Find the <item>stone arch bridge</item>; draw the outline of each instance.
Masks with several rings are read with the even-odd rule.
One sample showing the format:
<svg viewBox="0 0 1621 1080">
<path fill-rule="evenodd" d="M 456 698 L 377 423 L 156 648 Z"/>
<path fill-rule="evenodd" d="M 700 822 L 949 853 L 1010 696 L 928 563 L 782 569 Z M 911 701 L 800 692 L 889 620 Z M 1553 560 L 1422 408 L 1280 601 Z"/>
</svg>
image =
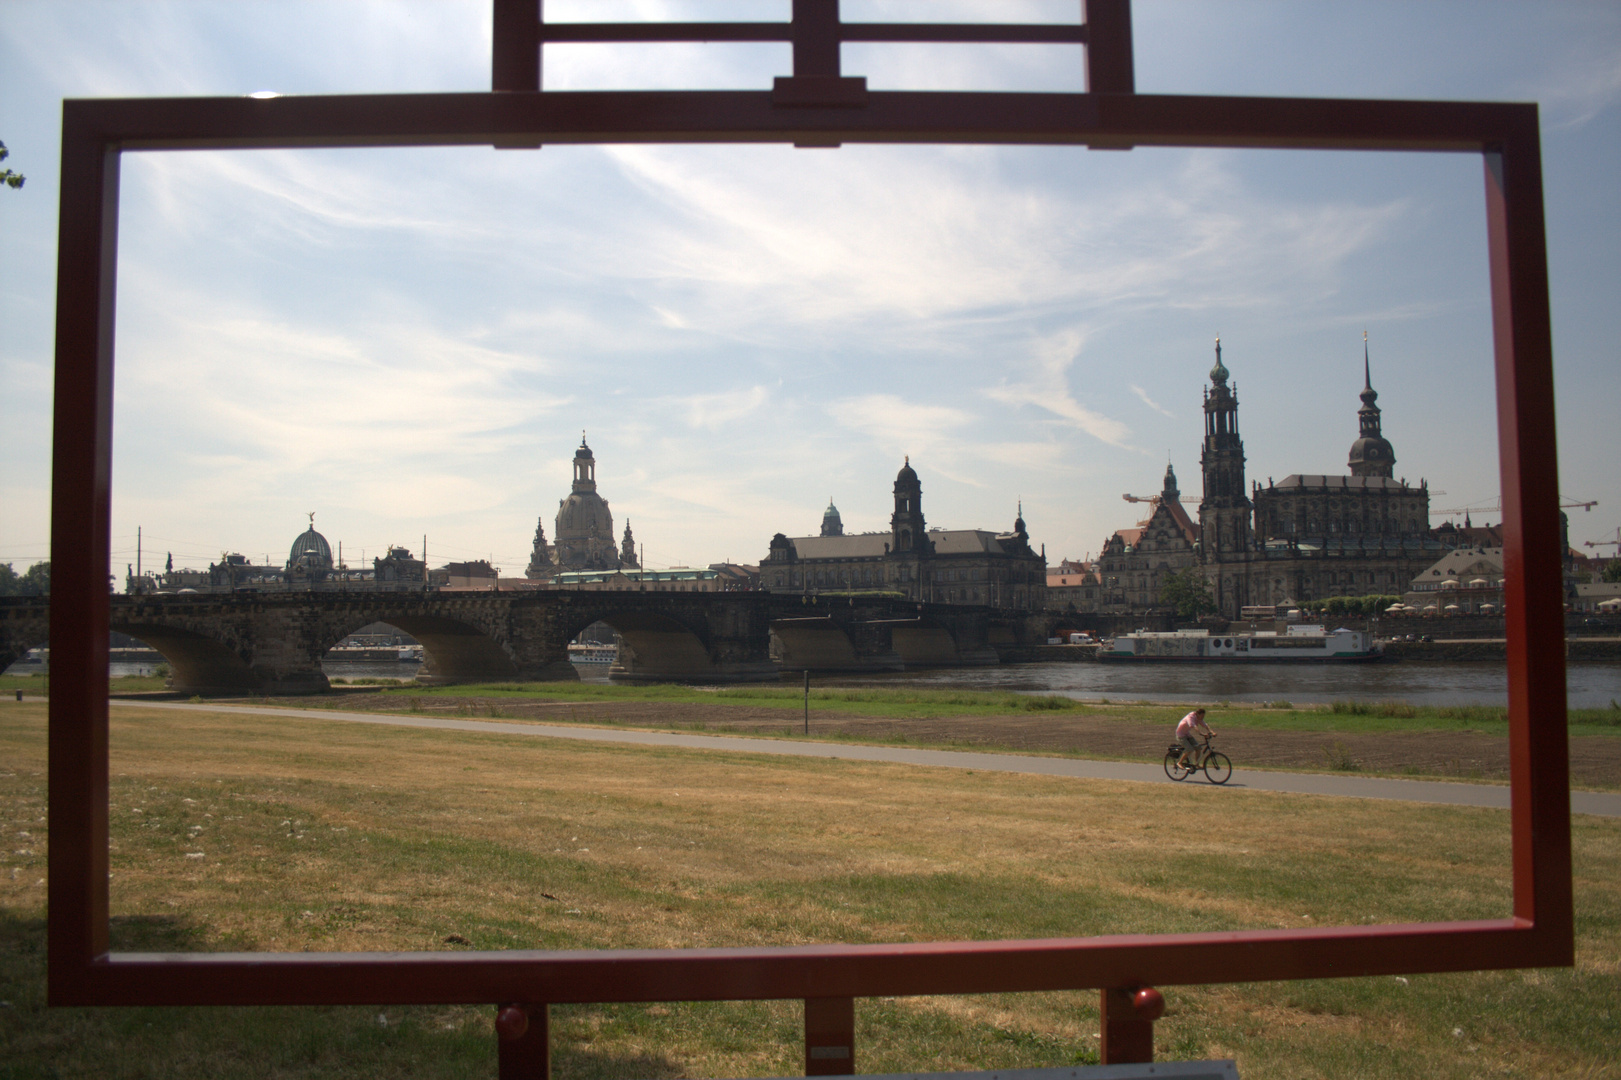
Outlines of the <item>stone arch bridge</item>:
<svg viewBox="0 0 1621 1080">
<path fill-rule="evenodd" d="M 425 659 L 417 677 L 424 683 L 577 678 L 566 647 L 588 625 L 602 620 L 621 634 L 621 653 L 609 676 L 617 681 L 751 681 L 776 679 L 782 671 L 869 671 L 997 663 L 997 646 L 1018 646 L 1044 640 L 1043 620 L 968 606 L 762 593 L 659 593 L 556 590 L 518 593 L 304 593 L 112 597 L 111 629 L 137 637 L 161 653 L 171 669 L 173 689 L 190 693 L 317 693 L 329 688 L 320 658 L 353 631 L 374 621 L 392 624 L 423 642 Z M 49 608 L 43 599 L 0 599 L 0 670 L 49 639 Z"/>
</svg>

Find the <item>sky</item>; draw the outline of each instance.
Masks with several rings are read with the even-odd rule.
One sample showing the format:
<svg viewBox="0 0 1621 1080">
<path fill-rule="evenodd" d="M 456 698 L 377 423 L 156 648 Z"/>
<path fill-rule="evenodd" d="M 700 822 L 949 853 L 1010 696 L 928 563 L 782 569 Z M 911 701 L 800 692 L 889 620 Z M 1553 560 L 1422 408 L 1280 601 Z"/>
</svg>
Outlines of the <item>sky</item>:
<svg viewBox="0 0 1621 1080">
<path fill-rule="evenodd" d="M 814 535 L 830 497 L 850 532 L 887 530 L 894 475 L 910 456 L 930 526 L 1008 530 L 1019 508 L 1050 563 L 1089 555 L 1143 514 L 1120 496 L 1157 494 L 1168 461 L 1190 506 L 1200 497 L 1201 398 L 1218 334 L 1237 388 L 1250 480 L 1345 471 L 1363 381 L 1363 331 L 1398 476 L 1430 483 L 1435 525 L 1470 507 L 1475 524 L 1499 521 L 1481 161 L 1469 155 L 1018 147 L 628 146 L 136 153 L 124 155 L 119 244 L 112 564 L 120 582 L 142 532 L 143 564 L 204 567 L 227 550 L 280 564 L 309 519 L 355 565 L 396 543 L 443 561 L 489 558 L 509 576 L 523 573 L 538 518 L 550 539 L 582 430 L 596 455 L 599 490 L 657 567 L 761 560 L 773 534 Z M 1572 542 L 1618 540 L 1621 356 L 1621 4 L 1137 0 L 1134 16 L 1138 92 L 1535 101 L 1541 106 L 1562 495 L 1599 506 L 1571 512 Z M 8 2 L 0 5 L 0 135 L 28 184 L 0 197 L 0 559 L 21 569 L 49 555 L 50 424 L 60 102 L 65 98 L 488 90 L 490 18 L 488 2 Z M 786 46 L 548 46 L 547 89 L 764 88 L 790 65 Z M 1079 47 L 846 46 L 843 67 L 876 89 L 1081 90 Z M 1075 21 L 1077 2 L 844 2 L 845 19 Z M 549 19 L 786 18 L 787 2 L 547 1 Z"/>
</svg>

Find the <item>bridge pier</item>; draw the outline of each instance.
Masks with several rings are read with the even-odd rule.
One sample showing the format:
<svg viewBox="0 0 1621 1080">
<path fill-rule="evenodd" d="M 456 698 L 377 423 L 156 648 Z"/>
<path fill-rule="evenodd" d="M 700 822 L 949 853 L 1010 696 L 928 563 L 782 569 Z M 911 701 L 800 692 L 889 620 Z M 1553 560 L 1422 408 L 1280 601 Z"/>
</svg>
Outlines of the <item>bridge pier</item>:
<svg viewBox="0 0 1621 1080">
<path fill-rule="evenodd" d="M 755 659 L 745 656 L 712 656 L 709 649 L 690 632 L 638 629 L 622 631 L 618 657 L 609 670 L 610 681 L 627 683 L 686 682 L 726 683 L 776 681 L 780 678 L 779 668 L 767 658 Z"/>
</svg>

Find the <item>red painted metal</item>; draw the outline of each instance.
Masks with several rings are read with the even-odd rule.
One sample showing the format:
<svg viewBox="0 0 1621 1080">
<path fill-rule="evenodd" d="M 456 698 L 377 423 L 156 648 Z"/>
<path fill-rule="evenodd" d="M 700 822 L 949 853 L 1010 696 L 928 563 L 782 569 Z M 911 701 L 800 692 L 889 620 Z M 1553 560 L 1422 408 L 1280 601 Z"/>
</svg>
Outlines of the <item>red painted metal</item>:
<svg viewBox="0 0 1621 1080">
<path fill-rule="evenodd" d="M 854 1001 L 851 997 L 826 998 L 806 998 L 804 1005 L 805 1076 L 836 1076 L 855 1074 Z"/>
<path fill-rule="evenodd" d="M 1153 1022 L 1164 1014 L 1165 1004 L 1162 994 L 1152 987 L 1114 987 L 1103 989 L 1100 994 L 1101 1064 L 1117 1064 L 1149 1062 L 1153 1061 Z"/>
<path fill-rule="evenodd" d="M 499 1080 L 550 1080 L 549 1007 L 544 1004 L 510 1004 L 499 1008 L 496 1019 L 498 1072 Z"/>
<path fill-rule="evenodd" d="M 497 48 L 495 93 L 296 98 L 73 101 L 64 103 L 53 476 L 53 691 L 50 710 L 49 1000 L 54 1004 L 294 1004 L 792 999 L 1097 988 L 1562 965 L 1573 963 L 1573 925 L 1552 371 L 1537 111 L 1532 105 L 1149 96 L 1128 93 L 1130 66 L 1091 70 L 1092 94 L 864 93 L 859 103 L 778 105 L 771 92 L 544 93 L 514 88 L 529 72 L 523 48 Z M 1085 146 L 1154 145 L 1468 152 L 1484 156 L 1504 517 L 1512 761 L 1513 917 L 1495 920 L 1364 927 L 1013 941 L 709 950 L 388 954 L 109 954 L 107 950 L 107 574 L 118 160 L 123 151 L 200 148 L 654 142 L 1013 143 Z M 1091 0 L 1086 7 L 1093 33 L 1129 43 L 1129 17 L 1109 30 L 1108 13 L 1129 12 L 1124 0 Z M 501 0 L 496 21 L 521 24 L 530 6 Z M 805 63 L 827 64 L 812 47 Z"/>
</svg>

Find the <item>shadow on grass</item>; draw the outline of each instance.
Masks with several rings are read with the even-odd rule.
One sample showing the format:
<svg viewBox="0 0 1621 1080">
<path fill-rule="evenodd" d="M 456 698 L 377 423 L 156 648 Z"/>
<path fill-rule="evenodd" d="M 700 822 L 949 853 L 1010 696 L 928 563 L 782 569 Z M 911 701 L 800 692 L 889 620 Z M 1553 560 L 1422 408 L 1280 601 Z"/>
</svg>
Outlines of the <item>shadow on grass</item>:
<svg viewBox="0 0 1621 1080">
<path fill-rule="evenodd" d="M 332 1078 L 395 1076 L 485 1080 L 496 1071 L 492 1008 L 471 1006 L 373 1007 L 47 1007 L 45 919 L 0 910 L 0 1020 L 0 1080 L 55 1080 L 68 1077 L 248 1080 L 272 1075 Z M 117 951 L 191 951 L 208 938 L 206 928 L 183 916 L 135 916 L 112 919 L 111 940 Z M 606 1066 L 600 1076 L 632 1075 Z"/>
</svg>

